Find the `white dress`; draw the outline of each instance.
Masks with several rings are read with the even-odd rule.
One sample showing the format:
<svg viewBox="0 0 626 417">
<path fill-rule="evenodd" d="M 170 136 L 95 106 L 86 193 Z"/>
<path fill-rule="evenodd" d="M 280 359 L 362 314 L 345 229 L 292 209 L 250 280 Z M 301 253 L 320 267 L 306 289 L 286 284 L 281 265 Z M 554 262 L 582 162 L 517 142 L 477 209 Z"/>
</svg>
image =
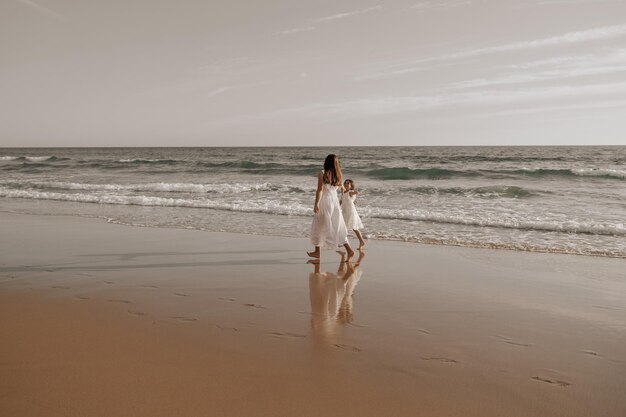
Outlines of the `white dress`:
<svg viewBox="0 0 626 417">
<path fill-rule="evenodd" d="M 345 192 L 347 193 L 342 193 L 341 200 L 342 215 L 343 215 L 347 229 L 354 230 L 359 230 L 363 228 L 362 222 L 356 210 L 354 203 L 356 195 L 350 196 L 350 192 Z"/>
<path fill-rule="evenodd" d="M 324 184 L 319 203 L 319 211 L 314 216 L 311 228 L 311 243 L 322 248 L 334 249 L 348 242 L 346 226 L 342 214 L 337 193 L 338 187 L 328 184 Z"/>
</svg>

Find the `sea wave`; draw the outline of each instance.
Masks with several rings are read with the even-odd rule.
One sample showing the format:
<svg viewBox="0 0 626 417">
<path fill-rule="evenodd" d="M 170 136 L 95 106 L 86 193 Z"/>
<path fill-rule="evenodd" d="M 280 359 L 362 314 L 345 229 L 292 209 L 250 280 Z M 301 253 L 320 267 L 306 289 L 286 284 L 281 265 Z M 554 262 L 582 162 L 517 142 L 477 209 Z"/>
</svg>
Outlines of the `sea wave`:
<svg viewBox="0 0 626 417">
<path fill-rule="evenodd" d="M 306 192 L 302 189 L 297 187 L 287 187 L 266 182 L 262 183 L 171 183 L 164 182 L 154 183 L 126 184 L 102 184 L 69 182 L 47 181 L 33 182 L 15 182 L 5 183 L 4 185 L 20 189 L 29 188 L 35 188 L 45 190 L 65 190 L 88 191 L 117 191 L 150 192 L 191 193 L 208 193 L 233 194 L 254 191 L 283 191 L 297 193 Z"/>
<path fill-rule="evenodd" d="M 202 169 L 209 169 L 209 171 L 224 169 L 229 170 L 255 174 L 276 174 L 299 175 L 313 175 L 321 169 L 320 164 L 288 164 L 277 162 L 257 162 L 245 160 L 239 161 L 211 162 L 198 161 L 195 165 Z M 194 172 L 193 169 L 188 172 Z"/>
<path fill-rule="evenodd" d="M 523 198 L 535 196 L 545 193 L 547 191 L 530 190 L 519 186 L 493 185 L 494 186 L 472 187 L 436 187 L 432 186 L 412 187 L 399 188 L 398 191 L 402 193 L 406 192 L 411 193 L 429 195 L 437 195 L 441 194 L 450 195 L 458 195 L 470 197 L 499 198 L 497 197 L 510 198 Z M 388 193 L 388 190 L 382 189 L 379 191 L 384 194 Z M 372 193 L 376 194 L 376 190 L 368 190 L 368 193 Z"/>
<path fill-rule="evenodd" d="M 442 164 L 446 165 L 450 163 L 456 163 L 460 162 L 465 163 L 488 163 L 492 162 L 496 163 L 509 162 L 532 163 L 533 162 L 559 162 L 576 160 L 564 157 L 540 156 L 507 156 L 485 155 L 407 155 L 398 159 L 406 160 L 413 162 L 435 164 Z"/>
<path fill-rule="evenodd" d="M 62 168 L 70 166 L 66 164 L 51 164 L 44 162 L 23 162 L 17 165 L 13 164 L 10 164 L 2 168 L 2 170 L 7 171 L 14 171 L 22 173 L 36 173 L 43 172 L 46 170 Z"/>
<path fill-rule="evenodd" d="M 548 177 L 577 178 L 575 177 L 592 177 L 610 179 L 626 179 L 626 170 L 607 169 L 595 168 L 574 168 L 570 169 L 564 168 L 537 168 L 503 169 L 494 170 L 484 169 L 456 170 L 439 168 L 422 168 L 422 169 L 403 167 L 396 167 L 392 168 L 383 168 L 364 171 L 364 174 L 370 177 L 383 180 L 402 180 L 425 179 L 433 180 L 446 179 L 457 177 L 492 177 L 497 178 L 510 177 L 512 178 L 521 176 L 526 177 L 535 177 L 539 178 Z"/>
<path fill-rule="evenodd" d="M 626 179 L 626 170 L 606 169 L 575 169 L 573 171 L 575 175 L 580 176 L 603 177 Z"/>
<path fill-rule="evenodd" d="M 287 201 L 280 199 L 245 199 L 234 201 L 204 198 L 175 198 L 139 195 L 123 195 L 107 193 L 98 194 L 88 193 L 69 193 L 16 189 L 0 187 L 0 197 L 65 201 L 88 203 L 146 206 L 204 208 L 240 212 L 254 212 L 278 215 L 289 215 L 308 216 L 312 215 L 312 209 L 307 205 L 294 201 Z M 506 216 L 496 217 L 492 215 L 472 216 L 465 213 L 456 214 L 441 212 L 434 212 L 416 209 L 392 209 L 369 206 L 359 208 L 363 217 L 398 220 L 420 221 L 444 224 L 457 224 L 470 226 L 566 233 L 617 236 L 626 236 L 626 229 L 622 223 L 617 224 L 570 220 L 564 221 L 550 219 L 524 218 Z"/>
<path fill-rule="evenodd" d="M 505 170 L 495 171 L 501 173 L 505 173 L 509 172 L 515 174 L 520 174 L 525 176 L 544 177 L 552 176 L 561 177 L 597 177 L 611 179 L 626 179 L 626 171 L 611 169 L 590 168 L 568 169 L 558 169 L 536 168 L 524 168 L 520 170 L 513 170 L 507 171 Z"/>
<path fill-rule="evenodd" d="M 0 182 L 1 185 L 17 189 L 24 189 L 31 188 L 43 190 L 102 191 L 155 192 L 184 193 L 209 193 L 232 194 L 255 191 L 271 191 L 284 192 L 296 194 L 311 193 L 315 191 L 315 187 L 311 186 L 307 187 L 266 182 L 252 183 L 248 182 L 236 183 L 175 183 L 163 182 L 123 184 L 111 183 L 88 183 L 53 181 L 30 181 L 12 182 Z M 469 197 L 490 198 L 525 198 L 547 193 L 546 191 L 532 190 L 517 186 L 499 185 L 478 187 L 438 187 L 432 186 L 410 187 L 402 187 L 395 189 L 374 187 L 367 189 L 366 193 L 373 196 L 382 195 L 387 195 L 391 193 L 409 193 L 427 195 L 456 195 Z"/>
<path fill-rule="evenodd" d="M 446 238 L 397 233 L 380 232 L 367 235 L 369 239 L 390 240 L 435 245 L 457 246 L 490 249 L 497 249 L 549 253 L 593 256 L 622 258 L 626 258 L 626 251 L 621 250 L 601 249 L 597 249 L 585 247 L 550 246 L 525 242 L 504 242 L 482 241 L 465 237 L 452 237 Z"/>
<path fill-rule="evenodd" d="M 25 161 L 34 162 L 55 161 L 62 161 L 69 160 L 70 158 L 51 156 L 0 156 L 0 161 Z"/>
<path fill-rule="evenodd" d="M 7 189 L 0 186 L 0 197 L 19 198 L 41 200 L 47 200 L 122 205 L 146 206 L 200 208 L 242 212 L 251 212 L 284 215 L 311 215 L 313 210 L 298 203 L 285 203 L 284 201 L 267 199 L 230 202 L 206 199 L 192 199 L 134 195 L 102 194 L 72 193 L 65 193 Z"/>
<path fill-rule="evenodd" d="M 422 179 L 444 179 L 456 176 L 476 176 L 481 175 L 475 171 L 464 171 L 435 168 L 416 169 L 405 167 L 395 167 L 391 168 L 383 168 L 371 170 L 365 172 L 366 175 L 377 179 L 388 180 L 399 180 Z"/>
<path fill-rule="evenodd" d="M 456 224 L 471 226 L 538 231 L 583 234 L 615 236 L 626 236 L 626 229 L 622 223 L 615 224 L 579 221 L 572 220 L 564 221 L 534 219 L 528 219 L 504 216 L 499 219 L 493 216 L 480 217 L 474 216 L 469 216 L 465 213 L 459 214 L 440 213 L 413 209 L 391 209 L 371 207 L 361 208 L 363 217 L 369 217 L 394 220 L 424 221 L 433 223 Z"/>
<path fill-rule="evenodd" d="M 170 159 L 144 159 L 139 158 L 135 159 L 121 159 L 116 162 L 122 163 L 141 164 L 162 164 L 171 165 L 176 164 L 181 161 Z"/>
<path fill-rule="evenodd" d="M 526 166 L 534 158 L 481 156 L 454 156 L 448 161 L 433 159 L 432 164 L 421 167 L 419 163 L 403 161 L 401 166 L 385 166 L 384 160 L 369 164 L 364 159 L 344 166 L 345 174 L 354 177 L 367 177 L 378 180 L 443 180 L 459 178 L 487 178 L 494 179 L 537 178 L 588 179 L 626 180 L 626 170 L 607 165 L 594 167 L 576 166 L 572 164 L 561 164 L 557 162 L 556 166 Z M 176 158 L 134 158 L 114 159 L 73 159 L 51 155 L 25 155 L 19 156 L 5 155 L 0 157 L 3 170 L 22 172 L 40 172 L 33 168 L 90 168 L 106 171 L 115 171 L 138 170 L 144 173 L 164 174 L 176 172 L 194 174 L 229 172 L 258 175 L 282 175 L 305 176 L 315 175 L 322 167 L 316 163 L 310 163 L 309 159 L 299 158 L 301 163 L 288 159 L 261 162 L 254 160 L 207 160 Z M 482 163 L 490 160 L 501 162 L 509 159 L 521 162 L 510 167 L 494 168 Z M 555 160 L 559 157 L 536 157 L 537 162 Z M 468 164 L 451 166 L 446 164 L 450 162 L 457 163 L 463 161 L 469 157 Z M 62 165 L 60 161 L 71 161 Z"/>
</svg>

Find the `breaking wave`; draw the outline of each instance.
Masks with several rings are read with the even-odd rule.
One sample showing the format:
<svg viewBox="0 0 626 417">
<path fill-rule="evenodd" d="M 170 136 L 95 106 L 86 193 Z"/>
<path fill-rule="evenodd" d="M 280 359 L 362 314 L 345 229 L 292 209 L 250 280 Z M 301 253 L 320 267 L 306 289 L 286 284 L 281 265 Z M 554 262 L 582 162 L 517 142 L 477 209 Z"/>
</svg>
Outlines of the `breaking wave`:
<svg viewBox="0 0 626 417">
<path fill-rule="evenodd" d="M 146 206 L 201 208 L 243 212 L 253 212 L 280 215 L 290 215 L 307 216 L 312 215 L 312 209 L 308 206 L 296 201 L 287 202 L 283 200 L 262 198 L 253 199 L 249 198 L 236 201 L 204 198 L 177 198 L 137 195 L 124 195 L 109 193 L 98 194 L 88 193 L 67 193 L 6 188 L 0 186 L 0 197 L 65 201 L 88 203 Z M 457 224 L 470 226 L 542 231 L 566 233 L 618 236 L 626 236 L 626 229 L 623 224 L 614 224 L 571 220 L 559 221 L 548 219 L 510 217 L 505 215 L 499 218 L 492 215 L 478 216 L 471 216 L 466 213 L 460 214 L 453 214 L 442 212 L 423 211 L 418 209 L 391 209 L 367 206 L 359 208 L 364 217 L 384 219 L 419 221 L 448 224 Z"/>
</svg>

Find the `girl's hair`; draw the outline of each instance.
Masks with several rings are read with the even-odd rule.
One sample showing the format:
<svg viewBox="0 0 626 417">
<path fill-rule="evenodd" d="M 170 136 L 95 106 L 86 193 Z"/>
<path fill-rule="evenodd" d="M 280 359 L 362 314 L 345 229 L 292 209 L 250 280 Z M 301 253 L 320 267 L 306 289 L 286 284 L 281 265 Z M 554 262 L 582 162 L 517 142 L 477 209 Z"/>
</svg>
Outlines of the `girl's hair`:
<svg viewBox="0 0 626 417">
<path fill-rule="evenodd" d="M 355 189 L 355 185 L 353 180 L 349 179 L 347 179 L 343 182 L 345 183 L 343 184 L 348 183 L 350 184 L 350 190 L 352 191 L 356 191 Z"/>
<path fill-rule="evenodd" d="M 334 186 L 338 186 L 342 184 L 342 172 L 340 167 L 339 160 L 335 154 L 330 154 L 325 158 L 324 165 L 323 182 Z"/>
</svg>

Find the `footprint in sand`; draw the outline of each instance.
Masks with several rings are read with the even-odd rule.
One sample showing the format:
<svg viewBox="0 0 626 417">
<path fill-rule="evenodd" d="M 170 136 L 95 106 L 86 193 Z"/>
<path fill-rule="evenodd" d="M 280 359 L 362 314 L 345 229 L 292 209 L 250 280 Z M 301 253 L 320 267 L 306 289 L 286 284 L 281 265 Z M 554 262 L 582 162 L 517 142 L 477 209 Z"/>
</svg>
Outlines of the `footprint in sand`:
<svg viewBox="0 0 626 417">
<path fill-rule="evenodd" d="M 516 341 L 508 337 L 499 335 L 494 336 L 503 342 L 512 345 L 523 347 L 530 347 L 531 345 L 532 344 Z"/>
<path fill-rule="evenodd" d="M 128 310 L 127 312 L 132 315 L 139 316 L 144 316 L 145 314 L 145 313 L 135 310 Z"/>
<path fill-rule="evenodd" d="M 597 357 L 601 356 L 597 352 L 589 350 L 582 350 L 581 352 L 591 356 L 595 356 Z"/>
<path fill-rule="evenodd" d="M 570 386 L 571 384 L 567 382 L 559 380 L 553 380 L 537 376 L 533 376 L 531 379 L 543 382 L 550 384 L 564 387 L 566 386 Z"/>
<path fill-rule="evenodd" d="M 51 288 L 56 289 L 70 289 L 70 287 L 66 286 L 51 286 Z"/>
<path fill-rule="evenodd" d="M 119 299 L 109 299 L 106 301 L 110 302 L 126 304 L 131 304 L 131 302 L 127 300 Z"/>
<path fill-rule="evenodd" d="M 458 361 L 450 358 L 442 357 L 423 357 L 420 359 L 427 361 L 435 361 L 443 363 L 458 363 Z"/>
<path fill-rule="evenodd" d="M 224 326 L 218 325 L 213 325 L 220 330 L 224 331 L 228 331 L 235 332 L 239 330 L 237 328 Z"/>
<path fill-rule="evenodd" d="M 268 334 L 271 336 L 279 338 L 306 338 L 306 335 L 299 334 L 286 332 L 287 333 L 275 332 L 269 332 Z"/>
<path fill-rule="evenodd" d="M 418 332 L 429 335 L 431 334 L 430 332 L 424 329 L 417 329 Z"/>
<path fill-rule="evenodd" d="M 267 309 L 264 306 L 252 303 L 246 303 L 242 305 L 246 306 L 251 307 L 259 309 Z"/>
<path fill-rule="evenodd" d="M 334 344 L 334 347 L 344 350 L 354 352 L 361 352 L 363 351 L 359 348 L 354 346 L 343 344 Z"/>
<path fill-rule="evenodd" d="M 221 300 L 228 301 L 232 302 L 237 300 L 236 299 L 223 297 L 219 297 L 218 299 Z"/>
<path fill-rule="evenodd" d="M 183 297 L 187 297 L 190 295 L 188 294 L 176 292 L 172 293 L 177 296 Z"/>
<path fill-rule="evenodd" d="M 79 295 L 75 297 L 75 298 L 83 300 L 87 300 L 91 298 L 88 298 L 90 297 L 84 296 Z"/>
<path fill-rule="evenodd" d="M 194 322 L 198 320 L 197 318 L 184 316 L 172 316 L 169 318 L 171 318 L 180 322 Z"/>
<path fill-rule="evenodd" d="M 110 281 L 104 280 L 103 282 L 106 284 L 112 284 L 116 283 L 114 281 Z"/>
<path fill-rule="evenodd" d="M 157 289 L 160 287 L 153 285 L 142 285 L 139 287 L 146 288 Z"/>
</svg>

